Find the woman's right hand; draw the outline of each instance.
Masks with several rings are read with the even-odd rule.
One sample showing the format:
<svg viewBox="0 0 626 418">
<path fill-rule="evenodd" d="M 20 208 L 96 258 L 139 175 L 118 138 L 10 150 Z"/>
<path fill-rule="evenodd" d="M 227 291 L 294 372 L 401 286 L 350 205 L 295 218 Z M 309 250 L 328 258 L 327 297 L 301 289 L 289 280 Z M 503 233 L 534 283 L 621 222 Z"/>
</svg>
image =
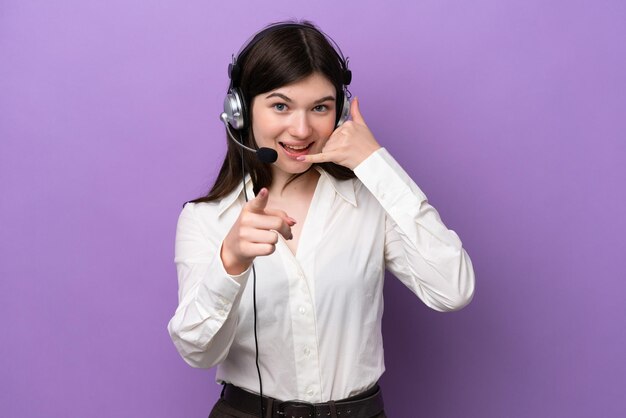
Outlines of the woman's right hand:
<svg viewBox="0 0 626 418">
<path fill-rule="evenodd" d="M 297 222 L 283 211 L 266 208 L 269 194 L 267 189 L 263 188 L 255 198 L 245 204 L 239 217 L 231 228 L 222 245 L 221 256 L 222 262 L 227 273 L 231 275 L 238 275 L 248 269 L 255 257 L 272 254 L 275 250 L 275 246 L 278 241 L 278 232 L 287 240 L 292 239 L 291 227 Z"/>
</svg>

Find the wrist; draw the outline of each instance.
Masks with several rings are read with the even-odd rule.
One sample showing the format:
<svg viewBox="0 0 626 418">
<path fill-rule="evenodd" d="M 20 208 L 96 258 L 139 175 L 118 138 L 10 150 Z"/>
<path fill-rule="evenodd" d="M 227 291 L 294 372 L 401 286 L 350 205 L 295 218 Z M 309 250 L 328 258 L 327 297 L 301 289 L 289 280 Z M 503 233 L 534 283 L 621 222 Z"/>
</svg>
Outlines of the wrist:
<svg viewBox="0 0 626 418">
<path fill-rule="evenodd" d="M 220 256 L 222 263 L 223 267 L 227 274 L 234 276 L 239 275 L 244 272 L 251 266 L 252 260 L 242 260 L 235 256 L 232 252 L 227 249 L 225 245 L 222 245 Z"/>
<path fill-rule="evenodd" d="M 362 155 L 353 165 L 353 167 L 349 167 L 350 169 L 354 171 L 354 169 L 371 156 L 377 151 L 382 148 L 379 144 L 375 144 L 377 145 L 370 147 L 366 150 L 364 151 Z"/>
</svg>

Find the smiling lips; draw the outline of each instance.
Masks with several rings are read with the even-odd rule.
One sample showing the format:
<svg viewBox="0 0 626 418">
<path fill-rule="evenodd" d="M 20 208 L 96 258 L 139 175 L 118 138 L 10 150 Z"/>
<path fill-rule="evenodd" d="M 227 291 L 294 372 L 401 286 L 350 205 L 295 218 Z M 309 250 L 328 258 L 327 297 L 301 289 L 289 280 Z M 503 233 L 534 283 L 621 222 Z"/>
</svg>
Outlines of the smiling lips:
<svg viewBox="0 0 626 418">
<path fill-rule="evenodd" d="M 314 142 L 312 142 L 307 145 L 289 145 L 282 142 L 278 142 L 289 157 L 295 158 L 299 156 L 306 155 L 310 149 Z"/>
</svg>

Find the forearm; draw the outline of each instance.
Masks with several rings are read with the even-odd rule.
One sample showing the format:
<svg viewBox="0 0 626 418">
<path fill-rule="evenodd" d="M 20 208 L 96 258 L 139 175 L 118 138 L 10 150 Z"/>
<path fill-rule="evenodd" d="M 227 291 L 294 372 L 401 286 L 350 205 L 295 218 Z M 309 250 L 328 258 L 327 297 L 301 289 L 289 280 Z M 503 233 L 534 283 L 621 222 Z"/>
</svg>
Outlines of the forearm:
<svg viewBox="0 0 626 418">
<path fill-rule="evenodd" d="M 225 273 L 219 272 L 223 267 L 216 268 L 210 265 L 177 263 L 179 280 L 196 282 L 196 284 L 180 296 L 179 306 L 168 325 L 168 330 L 177 349 L 186 362 L 194 367 L 208 368 L 218 363 L 225 357 L 234 338 L 238 320 L 237 311 L 242 291 L 247 279 L 249 272 L 245 271 L 240 276 L 229 276 Z M 222 263 L 217 257 L 215 263 Z"/>
<path fill-rule="evenodd" d="M 472 300 L 474 289 L 474 274 L 471 261 L 458 236 L 453 230 L 448 229 L 433 206 L 429 204 L 425 195 L 387 151 L 383 149 L 374 154 L 355 169 L 355 173 L 385 210 L 387 227 L 385 249 L 386 267 L 392 272 L 430 307 L 437 310 L 446 311 L 460 309 Z"/>
</svg>

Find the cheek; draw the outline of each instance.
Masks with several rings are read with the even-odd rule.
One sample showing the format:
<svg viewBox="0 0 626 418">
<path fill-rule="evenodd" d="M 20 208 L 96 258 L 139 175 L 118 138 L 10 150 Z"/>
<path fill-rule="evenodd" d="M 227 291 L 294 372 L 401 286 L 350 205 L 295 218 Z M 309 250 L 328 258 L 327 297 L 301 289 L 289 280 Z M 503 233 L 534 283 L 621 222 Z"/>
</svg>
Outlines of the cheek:
<svg viewBox="0 0 626 418">
<path fill-rule="evenodd" d="M 324 138 L 325 140 L 334 132 L 335 128 L 335 118 L 333 117 L 332 119 L 328 119 L 323 121 L 319 121 L 321 122 L 318 128 L 318 132 L 320 133 L 320 137 Z"/>
<path fill-rule="evenodd" d="M 322 136 L 322 140 L 320 141 L 318 146 L 320 150 L 324 148 L 328 142 L 328 140 L 333 131 L 329 131 L 327 135 Z"/>
<path fill-rule="evenodd" d="M 262 128 L 266 123 L 264 116 L 262 112 L 255 112 L 252 114 L 251 127 L 254 131 L 260 131 L 264 130 Z"/>
<path fill-rule="evenodd" d="M 276 123 L 269 117 L 263 112 L 257 112 L 252 119 L 251 127 L 253 134 L 257 141 L 262 141 L 266 140 L 274 135 L 276 130 Z"/>
</svg>

